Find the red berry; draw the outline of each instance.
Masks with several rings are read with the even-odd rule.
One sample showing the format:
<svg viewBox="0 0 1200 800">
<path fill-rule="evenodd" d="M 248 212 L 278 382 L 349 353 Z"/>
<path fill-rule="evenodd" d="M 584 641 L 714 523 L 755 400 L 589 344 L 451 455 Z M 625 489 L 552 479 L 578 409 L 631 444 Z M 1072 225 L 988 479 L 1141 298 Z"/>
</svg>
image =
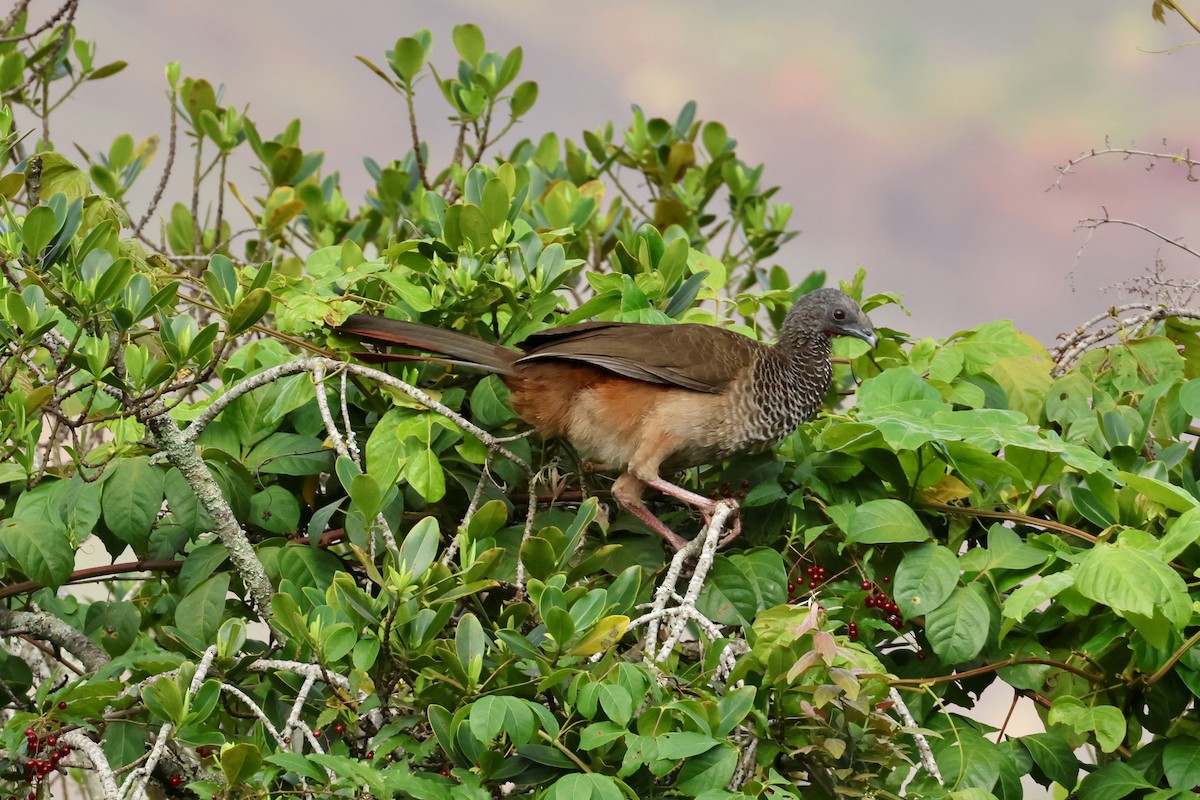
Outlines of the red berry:
<svg viewBox="0 0 1200 800">
<path fill-rule="evenodd" d="M 339 722 L 339 723 L 335 724 L 334 729 L 335 733 L 339 735 L 343 733 L 345 729 L 343 724 Z"/>
<path fill-rule="evenodd" d="M 885 575 L 882 579 L 882 583 L 886 584 L 890 583 L 891 579 L 890 577 L 886 576 Z"/>
<path fill-rule="evenodd" d="M 53 748 L 57 746 L 58 740 L 57 736 L 52 734 L 46 738 L 46 743 L 49 747 Z"/>
<path fill-rule="evenodd" d="M 873 587 L 873 583 L 869 580 L 865 579 L 860 582 L 860 588 L 865 591 L 870 591 Z"/>
<path fill-rule="evenodd" d="M 36 737 L 36 731 L 31 727 L 27 727 L 24 731 L 24 735 L 28 738 L 32 737 Z"/>
<path fill-rule="evenodd" d="M 315 729 L 312 734 L 317 738 L 321 738 L 325 735 L 322 729 Z"/>
<path fill-rule="evenodd" d="M 867 597 L 864 602 L 864 608 L 875 608 L 875 602 L 872 597 Z"/>
<path fill-rule="evenodd" d="M 365 757 L 368 760 L 373 760 L 375 756 L 375 752 L 372 750 L 367 753 Z"/>
<path fill-rule="evenodd" d="M 69 704 L 65 701 L 60 701 L 57 706 L 59 710 L 67 710 Z"/>
<path fill-rule="evenodd" d="M 179 787 L 182 783 L 182 779 L 180 775 L 174 774 L 169 777 L 169 782 L 172 787 Z"/>
<path fill-rule="evenodd" d="M 919 661 L 923 661 L 927 658 L 923 652 L 918 652 L 916 655 L 917 660 Z"/>
</svg>

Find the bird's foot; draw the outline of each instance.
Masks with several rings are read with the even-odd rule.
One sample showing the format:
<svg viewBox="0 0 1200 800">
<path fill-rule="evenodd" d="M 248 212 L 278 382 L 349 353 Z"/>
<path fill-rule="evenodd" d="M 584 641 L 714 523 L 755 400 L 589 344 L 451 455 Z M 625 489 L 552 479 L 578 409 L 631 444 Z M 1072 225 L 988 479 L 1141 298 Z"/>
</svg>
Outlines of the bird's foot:
<svg viewBox="0 0 1200 800">
<path fill-rule="evenodd" d="M 719 548 L 724 547 L 741 535 L 741 524 L 740 509 L 737 501 L 729 498 L 716 500 L 702 496 L 661 478 L 642 481 L 648 486 L 691 505 L 699 511 L 706 527 L 710 524 L 718 505 L 722 503 L 732 507 L 732 520 L 730 532 L 717 544 Z M 672 533 L 673 536 L 686 544 L 685 540 Z M 660 526 L 667 527 L 659 521 Z M 676 546 L 677 551 L 682 548 Z"/>
</svg>

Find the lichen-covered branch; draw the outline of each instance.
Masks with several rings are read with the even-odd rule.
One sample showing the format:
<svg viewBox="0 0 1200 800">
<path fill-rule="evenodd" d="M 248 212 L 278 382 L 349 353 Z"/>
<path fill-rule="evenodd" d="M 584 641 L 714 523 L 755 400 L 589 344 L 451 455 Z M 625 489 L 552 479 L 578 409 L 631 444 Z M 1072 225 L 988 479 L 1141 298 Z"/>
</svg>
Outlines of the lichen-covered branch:
<svg viewBox="0 0 1200 800">
<path fill-rule="evenodd" d="M 55 644 L 77 658 L 87 671 L 94 672 L 108 664 L 110 660 L 109 656 L 87 636 L 62 620 L 47 612 L 15 611 L 0 607 L 0 635 L 24 634 Z"/>
<path fill-rule="evenodd" d="M 249 590 L 256 613 L 265 621 L 269 621 L 271 616 L 270 601 L 273 591 L 265 570 L 218 485 L 201 458 L 193 441 L 186 436 L 166 410 L 161 401 L 157 401 L 140 416 L 168 461 L 179 470 L 212 520 L 214 531 L 228 551 L 233 564 Z"/>
</svg>

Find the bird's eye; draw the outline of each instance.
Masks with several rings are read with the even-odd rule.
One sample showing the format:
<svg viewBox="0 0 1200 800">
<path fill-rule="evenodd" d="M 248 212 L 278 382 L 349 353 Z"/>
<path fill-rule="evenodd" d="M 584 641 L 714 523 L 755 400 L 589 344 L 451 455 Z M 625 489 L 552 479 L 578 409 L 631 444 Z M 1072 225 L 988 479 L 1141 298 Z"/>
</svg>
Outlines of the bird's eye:
<svg viewBox="0 0 1200 800">
<path fill-rule="evenodd" d="M 834 309 L 833 315 L 834 319 L 838 321 L 844 321 L 846 317 L 846 312 L 842 309 Z"/>
</svg>

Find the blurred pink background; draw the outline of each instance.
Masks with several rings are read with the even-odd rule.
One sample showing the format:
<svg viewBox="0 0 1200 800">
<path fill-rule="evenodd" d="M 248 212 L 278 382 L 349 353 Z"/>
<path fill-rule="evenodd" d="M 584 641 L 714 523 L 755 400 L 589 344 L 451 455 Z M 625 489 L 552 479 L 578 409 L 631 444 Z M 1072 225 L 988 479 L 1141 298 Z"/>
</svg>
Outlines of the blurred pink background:
<svg viewBox="0 0 1200 800">
<path fill-rule="evenodd" d="M 804 232 L 774 259 L 797 277 L 820 267 L 835 281 L 866 266 L 869 290 L 902 292 L 912 317 L 882 310 L 875 321 L 923 335 L 943 336 L 992 319 L 1009 318 L 1044 342 L 1121 299 L 1102 287 L 1149 270 L 1160 255 L 1176 278 L 1197 275 L 1196 261 L 1145 234 L 1111 225 L 1097 231 L 1077 261 L 1086 233 L 1075 229 L 1078 219 L 1103 215 L 1140 221 L 1173 238 L 1195 234 L 1197 189 L 1180 166 L 1107 158 L 1086 162 L 1054 192 L 1055 166 L 1104 143 L 1176 151 L 1200 141 L 1196 89 L 1200 84 L 1200 50 L 1154 53 L 1188 41 L 1191 30 L 1171 16 L 1166 27 L 1151 21 L 1148 3 L 1097 3 L 1092 0 L 993 4 L 801 2 L 606 2 L 585 5 L 541 0 L 422 2 L 242 2 L 166 3 L 149 0 L 83 0 L 77 19 L 82 36 L 99 41 L 98 64 L 122 57 L 131 65 L 120 75 L 87 86 L 61 110 L 54 137 L 60 150 L 106 150 L 114 136 L 127 131 L 137 139 L 168 132 L 163 65 L 181 60 L 184 74 L 226 84 L 226 102 L 249 108 L 263 135 L 275 136 L 292 117 L 303 118 L 302 146 L 326 151 L 326 171 L 340 169 L 347 197 L 356 204 L 368 182 L 360 160 L 399 158 L 407 144 L 407 122 L 401 99 L 353 58 L 361 54 L 380 64 L 397 38 L 424 27 L 434 32 L 434 62 L 445 68 L 456 61 L 449 35 L 454 23 L 479 23 L 492 49 L 525 48 L 523 77 L 539 81 L 539 102 L 509 142 L 553 130 L 571 138 L 610 119 L 624 126 L 632 103 L 671 119 L 689 98 L 698 101 L 698 118 L 723 121 L 747 162 L 766 162 L 765 182 L 783 187 L 777 198 L 795 204 L 793 224 Z M 444 159 L 452 144 L 437 89 L 428 81 L 419 116 L 424 134 Z M 161 151 L 136 197 L 148 197 L 164 161 Z M 246 194 L 258 188 L 245 166 L 231 174 Z M 185 172 L 178 172 L 167 195 L 180 200 L 187 190 Z"/>
</svg>

